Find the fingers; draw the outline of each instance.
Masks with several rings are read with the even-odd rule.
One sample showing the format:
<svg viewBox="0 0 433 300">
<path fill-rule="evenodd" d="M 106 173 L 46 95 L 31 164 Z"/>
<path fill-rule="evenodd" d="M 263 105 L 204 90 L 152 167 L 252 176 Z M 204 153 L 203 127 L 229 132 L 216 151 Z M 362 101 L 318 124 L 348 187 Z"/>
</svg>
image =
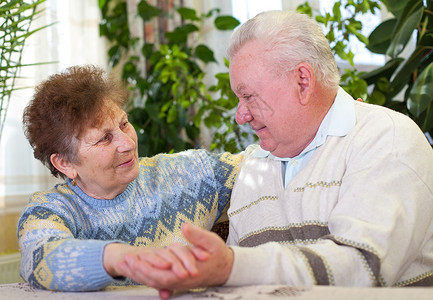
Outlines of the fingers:
<svg viewBox="0 0 433 300">
<path fill-rule="evenodd" d="M 187 241 L 194 245 L 194 246 L 198 247 L 207 252 L 212 253 L 217 250 L 221 243 L 225 244 L 223 240 L 216 234 L 187 223 L 182 224 L 182 231 Z"/>
<path fill-rule="evenodd" d="M 130 278 L 135 281 L 146 285 L 153 286 L 154 282 L 147 276 L 153 269 L 153 267 L 145 261 L 137 259 L 138 258 L 128 255 L 125 256 L 125 260 L 119 263 L 118 267 L 126 277 Z"/>
<path fill-rule="evenodd" d="M 171 262 L 171 268 L 176 275 L 180 278 L 185 278 L 190 275 L 192 276 L 196 275 L 198 271 L 195 262 L 196 261 L 194 256 L 188 247 L 186 247 L 177 243 L 171 245 L 166 249 L 161 249 L 156 253 L 160 256 L 165 260 Z"/>
<path fill-rule="evenodd" d="M 164 270 L 171 270 L 178 278 L 183 279 L 189 276 L 193 276 L 197 275 L 198 271 L 196 264 L 196 258 L 194 253 L 198 253 L 197 255 L 201 258 L 205 257 L 204 250 L 192 252 L 190 246 L 184 246 L 178 243 L 174 243 L 167 248 L 144 249 L 137 253 L 129 253 L 124 256 L 124 263 L 119 265 L 120 266 L 124 276 L 137 279 L 144 280 L 146 275 L 150 273 L 153 269 Z"/>
<path fill-rule="evenodd" d="M 153 266 L 157 268 L 164 269 L 168 269 L 172 266 L 170 260 L 165 259 L 162 257 L 153 252 L 149 251 L 144 251 L 146 252 L 141 252 L 137 255 L 140 260 L 142 260 L 146 261 Z"/>
<path fill-rule="evenodd" d="M 169 299 L 172 293 L 172 291 L 168 290 L 160 290 L 158 291 L 160 299 L 167 300 L 165 299 Z"/>
<path fill-rule="evenodd" d="M 160 269 L 155 267 L 146 260 L 152 256 L 148 256 L 143 260 L 139 259 L 139 256 L 127 255 L 126 254 L 124 262 L 119 263 L 118 267 L 122 269 L 126 277 L 130 278 L 136 282 L 158 289 L 166 288 L 172 284 L 181 280 L 175 272 L 171 268 L 167 269 Z M 185 274 L 187 274 L 185 270 Z"/>
</svg>

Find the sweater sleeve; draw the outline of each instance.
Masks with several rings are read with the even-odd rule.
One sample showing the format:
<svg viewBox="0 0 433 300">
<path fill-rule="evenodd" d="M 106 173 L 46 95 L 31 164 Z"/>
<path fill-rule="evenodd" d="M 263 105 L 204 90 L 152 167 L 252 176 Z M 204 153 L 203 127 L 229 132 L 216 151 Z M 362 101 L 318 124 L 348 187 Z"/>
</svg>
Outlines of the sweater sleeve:
<svg viewBox="0 0 433 300">
<path fill-rule="evenodd" d="M 222 217 L 223 212 L 225 212 L 229 206 L 230 200 L 231 195 L 235 181 L 240 169 L 240 165 L 244 156 L 243 152 L 236 154 L 232 154 L 227 152 L 216 154 L 207 152 L 207 156 L 212 168 L 215 182 L 216 190 L 218 197 L 217 199 L 218 203 L 218 215 L 216 221 Z"/>
<path fill-rule="evenodd" d="M 22 256 L 21 267 L 21 275 L 26 281 L 39 288 L 64 291 L 89 291 L 102 289 L 115 280 L 107 274 L 103 266 L 103 255 L 104 247 L 112 241 L 84 240 L 75 238 L 73 233 L 74 229 L 74 221 L 63 211 L 45 201 L 35 201 L 27 206 L 18 223 L 18 233 L 19 245 Z M 41 194 L 35 194 L 33 198 L 45 199 Z"/>
</svg>

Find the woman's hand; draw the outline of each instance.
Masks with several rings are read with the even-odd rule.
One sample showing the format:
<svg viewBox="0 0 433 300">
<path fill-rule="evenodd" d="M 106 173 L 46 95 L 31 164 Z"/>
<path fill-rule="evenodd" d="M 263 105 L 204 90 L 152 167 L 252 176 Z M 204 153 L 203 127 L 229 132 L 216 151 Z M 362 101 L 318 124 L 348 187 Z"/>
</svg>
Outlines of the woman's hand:
<svg viewBox="0 0 433 300">
<path fill-rule="evenodd" d="M 170 270 L 179 278 L 184 278 L 188 276 L 194 276 L 198 271 L 196 265 L 196 255 L 198 259 L 205 259 L 209 256 L 202 251 L 196 250 L 193 252 L 186 247 L 176 243 L 167 248 L 150 248 L 136 247 L 129 245 L 118 243 L 107 244 L 104 250 L 103 263 L 108 274 L 113 277 L 117 277 L 121 276 L 128 277 L 140 283 L 148 284 L 147 272 L 153 272 L 155 269 L 160 270 Z M 136 263 L 141 267 L 131 273 L 131 269 L 125 266 Z"/>
<path fill-rule="evenodd" d="M 103 264 L 105 269 L 110 276 L 115 277 L 124 276 L 126 277 L 118 266 L 118 264 L 124 260 L 126 255 L 135 255 L 143 257 L 147 257 L 147 260 L 152 262 L 152 265 L 157 268 L 165 269 L 169 269 L 172 265 L 170 263 L 154 253 L 153 249 L 149 248 L 143 248 L 135 247 L 130 245 L 119 243 L 113 243 L 107 245 L 104 250 L 103 259 Z"/>
<path fill-rule="evenodd" d="M 185 246 L 178 244 L 173 244 L 169 248 L 159 249 L 154 249 L 154 254 L 162 258 L 171 265 L 167 268 L 157 266 L 150 261 L 149 256 L 143 256 L 126 254 L 125 261 L 119 264 L 123 274 L 137 282 L 160 290 L 160 297 L 164 299 L 168 298 L 171 294 L 171 290 L 186 290 L 192 288 L 205 286 L 220 285 L 226 282 L 231 272 L 234 257 L 233 252 L 217 234 L 201 229 L 189 224 L 184 224 L 182 230 L 185 237 L 193 246 Z"/>
</svg>

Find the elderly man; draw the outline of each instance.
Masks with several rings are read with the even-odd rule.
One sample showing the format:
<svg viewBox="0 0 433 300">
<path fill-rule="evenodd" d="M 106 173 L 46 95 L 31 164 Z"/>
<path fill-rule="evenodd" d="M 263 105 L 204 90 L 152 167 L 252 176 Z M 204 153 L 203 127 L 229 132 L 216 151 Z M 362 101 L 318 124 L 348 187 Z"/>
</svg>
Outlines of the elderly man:
<svg viewBox="0 0 433 300">
<path fill-rule="evenodd" d="M 175 247 L 174 252 L 185 265 L 196 264 L 197 272 L 181 280 L 167 270 L 146 269 L 135 257 L 128 257 L 121 267 L 134 279 L 141 273 L 153 272 L 153 281 L 142 282 L 162 290 L 161 298 L 169 295 L 165 289 L 172 290 L 208 285 L 241 285 L 274 284 L 303 285 L 386 286 L 433 285 L 433 151 L 420 129 L 407 117 L 386 108 L 356 101 L 340 87 L 338 70 L 327 41 L 317 23 L 306 16 L 293 12 L 272 11 L 260 14 L 243 25 L 233 34 L 229 47 L 231 85 L 239 100 L 236 121 L 241 124 L 248 123 L 260 139 L 260 146 L 251 146 L 246 150 L 243 164 L 234 186 L 229 212 L 230 228 L 228 246 L 215 235 L 189 225 L 184 225 L 183 232 L 193 247 Z M 196 254 L 200 248 L 208 254 Z"/>
</svg>

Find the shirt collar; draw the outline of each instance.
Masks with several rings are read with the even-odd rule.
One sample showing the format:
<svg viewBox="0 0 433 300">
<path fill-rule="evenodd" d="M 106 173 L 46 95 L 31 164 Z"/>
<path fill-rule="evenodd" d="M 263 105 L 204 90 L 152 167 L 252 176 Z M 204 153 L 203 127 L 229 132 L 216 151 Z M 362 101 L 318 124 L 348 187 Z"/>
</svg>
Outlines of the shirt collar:
<svg viewBox="0 0 433 300">
<path fill-rule="evenodd" d="M 297 157 L 304 156 L 306 153 L 319 147 L 325 142 L 327 136 L 344 136 L 355 126 L 355 115 L 354 100 L 343 88 L 339 87 L 336 97 L 333 104 L 320 125 L 315 137 L 313 140 Z M 259 158 L 269 157 L 278 160 L 287 160 L 283 158 L 276 157 L 260 147 L 257 149 L 252 156 Z"/>
</svg>

